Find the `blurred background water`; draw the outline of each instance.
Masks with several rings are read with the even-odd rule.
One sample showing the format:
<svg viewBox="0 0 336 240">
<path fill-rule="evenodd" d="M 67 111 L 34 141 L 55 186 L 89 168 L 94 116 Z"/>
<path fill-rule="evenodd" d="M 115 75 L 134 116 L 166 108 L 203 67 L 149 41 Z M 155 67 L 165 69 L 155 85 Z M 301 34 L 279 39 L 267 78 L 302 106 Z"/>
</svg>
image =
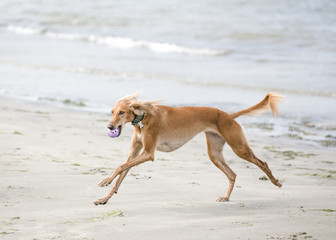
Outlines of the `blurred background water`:
<svg viewBox="0 0 336 240">
<path fill-rule="evenodd" d="M 108 112 L 115 101 L 126 94 L 141 90 L 145 99 L 164 99 L 166 104 L 176 106 L 188 105 L 217 107 L 228 112 L 233 112 L 250 106 L 260 101 L 269 90 L 288 96 L 280 107 L 281 118 L 274 120 L 269 114 L 262 118 L 243 118 L 239 120 L 249 127 L 273 136 L 285 135 L 318 147 L 324 146 L 335 147 L 336 138 L 336 0 L 285 0 L 281 1 L 261 0 L 227 0 L 161 1 L 71 0 L 1 0 L 0 8 L 0 94 L 18 98 L 92 110 Z"/>
</svg>

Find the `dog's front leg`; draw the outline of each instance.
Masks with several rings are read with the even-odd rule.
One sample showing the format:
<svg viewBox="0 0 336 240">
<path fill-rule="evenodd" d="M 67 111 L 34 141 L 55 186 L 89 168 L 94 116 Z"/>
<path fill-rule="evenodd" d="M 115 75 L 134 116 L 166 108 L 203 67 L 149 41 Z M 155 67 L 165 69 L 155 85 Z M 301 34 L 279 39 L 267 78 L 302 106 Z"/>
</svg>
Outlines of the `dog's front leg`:
<svg viewBox="0 0 336 240">
<path fill-rule="evenodd" d="M 109 178 L 107 178 L 109 182 L 113 182 L 114 178 L 120 175 L 115 185 L 111 190 L 107 196 L 94 202 L 95 205 L 106 204 L 108 200 L 112 197 L 119 187 L 122 181 L 128 172 L 131 167 L 138 165 L 147 161 L 151 161 L 155 160 L 153 154 L 144 151 L 143 153 L 134 159 L 129 161 L 124 164 L 119 166 Z M 101 182 L 103 182 L 107 179 L 105 179 Z"/>
<path fill-rule="evenodd" d="M 152 127 L 152 131 L 149 131 L 141 134 L 141 140 L 135 132 L 133 134 L 133 138 L 131 150 L 131 153 L 126 163 L 121 165 L 115 170 L 111 176 L 103 180 L 98 186 L 106 186 L 112 182 L 118 175 L 120 175 L 116 183 L 107 196 L 94 202 L 97 205 L 102 204 L 106 204 L 109 199 L 118 189 L 121 183 L 131 167 L 138 165 L 147 161 L 154 161 L 154 154 L 156 146 L 157 132 L 153 130 L 157 129 Z M 143 152 L 138 156 L 139 153 L 143 146 Z"/>
<path fill-rule="evenodd" d="M 126 161 L 127 162 L 137 157 L 139 154 L 143 146 L 143 145 L 140 138 L 139 139 L 138 134 L 135 130 L 133 133 L 132 142 L 130 150 L 130 152 Z M 127 171 L 122 172 L 118 178 L 115 184 L 111 190 L 108 195 L 103 198 L 99 199 L 93 203 L 96 205 L 103 204 L 104 204 L 117 192 L 122 182 L 126 176 L 129 170 L 125 170 Z M 100 185 L 104 182 L 106 182 L 110 181 L 110 178 L 106 178 L 108 179 L 104 179 L 99 185 L 100 186 L 107 186 L 105 185 Z M 110 184 L 112 182 L 111 180 Z"/>
<path fill-rule="evenodd" d="M 112 175 L 107 178 L 106 178 L 98 185 L 102 187 L 107 186 L 118 176 L 118 175 L 127 170 L 128 170 L 134 166 L 138 165 L 147 161 L 153 161 L 154 159 L 153 154 L 144 151 L 143 153 L 134 159 L 131 160 L 121 165 L 114 171 Z"/>
<path fill-rule="evenodd" d="M 106 204 L 109 199 L 117 192 L 121 183 L 126 176 L 128 172 L 128 170 L 122 172 L 118 178 L 115 184 L 109 193 L 103 198 L 99 199 L 94 202 L 95 205 Z"/>
<path fill-rule="evenodd" d="M 140 139 L 136 130 L 133 131 L 132 141 L 131 145 L 130 152 L 126 161 L 127 162 L 137 157 L 139 154 L 143 146 L 141 139 Z M 107 178 L 103 179 L 98 185 L 98 186 L 103 187 L 108 186 L 113 180 L 112 178 L 113 174 Z M 127 174 L 127 171 L 125 174 L 121 174 L 121 175 L 114 186 L 115 190 L 115 192 L 117 191 L 121 183 Z"/>
<path fill-rule="evenodd" d="M 132 146 L 130 153 L 126 162 L 127 162 L 133 159 L 138 156 L 142 148 L 142 142 L 140 141 L 136 141 Z M 126 170 L 122 172 L 118 178 L 112 190 L 114 190 L 113 193 L 117 193 L 118 190 L 122 182 L 126 176 L 129 170 Z M 111 197 L 113 195 L 112 193 Z"/>
</svg>

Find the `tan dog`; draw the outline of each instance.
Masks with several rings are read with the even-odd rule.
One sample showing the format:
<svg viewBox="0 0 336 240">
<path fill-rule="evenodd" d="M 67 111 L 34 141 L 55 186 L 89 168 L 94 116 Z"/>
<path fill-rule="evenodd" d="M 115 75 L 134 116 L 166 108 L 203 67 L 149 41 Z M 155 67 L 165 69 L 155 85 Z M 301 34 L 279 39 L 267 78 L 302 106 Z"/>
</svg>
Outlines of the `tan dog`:
<svg viewBox="0 0 336 240">
<path fill-rule="evenodd" d="M 134 126 L 131 149 L 128 157 L 126 163 L 121 165 L 108 177 L 103 180 L 99 183 L 100 187 L 108 186 L 119 175 L 115 184 L 107 196 L 94 202 L 95 205 L 106 204 L 113 194 L 117 192 L 120 185 L 130 169 L 134 166 L 149 161 L 154 161 L 154 156 L 155 150 L 166 152 L 174 151 L 182 146 L 200 132 L 205 132 L 209 158 L 227 177 L 229 181 L 229 186 L 224 197 L 220 197 L 216 200 L 220 202 L 228 201 L 234 186 L 236 175 L 229 167 L 226 163 L 223 157 L 222 152 L 224 144 L 228 143 L 237 156 L 254 164 L 264 171 L 274 185 L 281 187 L 280 183 L 273 175 L 267 164 L 256 157 L 250 148 L 244 135 L 242 128 L 234 119 L 242 115 L 253 115 L 260 114 L 270 109 L 273 115 L 278 113 L 278 102 L 283 96 L 270 92 L 266 96 L 261 102 L 247 109 L 239 111 L 233 114 L 229 114 L 217 109 L 208 107 L 182 107 L 176 108 L 160 105 L 154 105 L 159 101 L 142 101 L 137 99 L 137 94 L 127 96 L 117 101 L 112 111 L 112 118 L 108 127 L 111 130 L 116 130 L 119 136 L 125 124 L 131 122 Z"/>
</svg>

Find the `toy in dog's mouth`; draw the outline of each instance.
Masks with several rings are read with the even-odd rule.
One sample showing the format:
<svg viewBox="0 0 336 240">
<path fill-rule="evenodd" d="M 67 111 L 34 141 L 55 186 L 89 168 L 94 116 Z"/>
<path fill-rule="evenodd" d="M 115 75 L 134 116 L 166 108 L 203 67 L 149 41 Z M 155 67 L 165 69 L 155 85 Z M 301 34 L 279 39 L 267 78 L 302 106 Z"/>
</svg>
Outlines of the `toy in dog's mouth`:
<svg viewBox="0 0 336 240">
<path fill-rule="evenodd" d="M 113 138 L 118 137 L 121 133 L 122 126 L 120 124 L 117 128 L 110 130 L 112 129 L 108 129 L 108 132 L 107 133 L 109 137 Z"/>
</svg>

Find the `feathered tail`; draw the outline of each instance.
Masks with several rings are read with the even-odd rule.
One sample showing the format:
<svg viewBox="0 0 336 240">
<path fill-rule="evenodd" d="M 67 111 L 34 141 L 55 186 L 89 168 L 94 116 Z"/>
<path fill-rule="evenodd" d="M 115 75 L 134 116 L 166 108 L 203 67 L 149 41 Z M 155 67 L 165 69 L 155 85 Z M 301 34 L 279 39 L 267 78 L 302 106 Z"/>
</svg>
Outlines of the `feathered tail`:
<svg viewBox="0 0 336 240">
<path fill-rule="evenodd" d="M 237 112 L 230 115 L 233 119 L 234 119 L 242 115 L 257 116 L 262 114 L 268 110 L 269 108 L 272 112 L 272 115 L 278 115 L 279 111 L 278 102 L 280 102 L 285 96 L 272 92 L 269 92 L 263 100 L 257 104 L 251 107 Z"/>
</svg>

